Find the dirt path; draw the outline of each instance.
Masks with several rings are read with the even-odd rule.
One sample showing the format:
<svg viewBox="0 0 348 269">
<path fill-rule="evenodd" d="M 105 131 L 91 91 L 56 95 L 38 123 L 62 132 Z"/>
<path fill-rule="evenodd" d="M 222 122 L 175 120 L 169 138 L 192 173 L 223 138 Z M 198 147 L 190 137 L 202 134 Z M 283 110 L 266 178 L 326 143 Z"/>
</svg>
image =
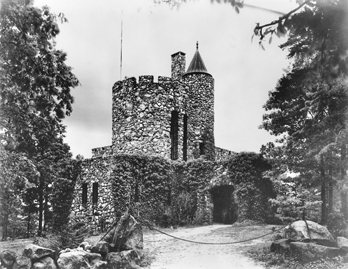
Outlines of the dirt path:
<svg viewBox="0 0 348 269">
<path fill-rule="evenodd" d="M 271 242 L 272 235 L 256 240 L 243 243 L 224 245 L 213 245 L 195 244 L 174 239 L 162 234 L 150 232 L 144 234 L 144 243 L 145 247 L 155 258 L 151 265 L 151 269 L 183 269 L 187 268 L 194 269 L 198 268 L 202 269 L 206 268 L 213 269 L 237 269 L 241 268 L 252 269 L 260 269 L 265 268 L 261 264 L 257 264 L 244 254 L 250 249 L 262 246 Z M 230 225 L 212 225 L 208 226 L 191 228 L 186 228 L 175 230 L 165 230 L 170 234 L 178 237 L 196 241 L 209 242 L 232 242 L 246 239 L 262 235 L 270 232 L 273 226 L 268 225 L 262 226 L 234 227 Z"/>
</svg>

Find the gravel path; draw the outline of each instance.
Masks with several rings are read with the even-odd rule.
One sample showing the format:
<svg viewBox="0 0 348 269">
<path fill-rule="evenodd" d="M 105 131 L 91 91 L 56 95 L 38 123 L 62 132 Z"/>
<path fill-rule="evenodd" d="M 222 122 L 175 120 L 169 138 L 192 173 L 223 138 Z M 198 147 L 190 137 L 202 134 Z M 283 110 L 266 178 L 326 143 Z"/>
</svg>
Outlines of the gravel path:
<svg viewBox="0 0 348 269">
<path fill-rule="evenodd" d="M 245 255 L 246 251 L 258 245 L 270 244 L 272 235 L 251 241 L 243 243 L 224 245 L 215 245 L 195 244 L 174 239 L 162 234 L 150 231 L 144 234 L 144 243 L 145 247 L 155 258 L 150 267 L 152 269 L 183 269 L 187 268 L 194 269 L 198 268 L 203 269 L 232 269 L 246 268 L 249 269 L 260 269 L 265 268 L 261 264 L 257 264 Z M 176 230 L 165 229 L 167 233 L 178 237 L 196 241 L 207 242 L 232 242 L 246 239 L 269 233 L 273 226 L 268 225 L 260 226 L 234 227 L 230 225 L 211 225 L 209 226 L 190 228 L 184 228 Z"/>
</svg>

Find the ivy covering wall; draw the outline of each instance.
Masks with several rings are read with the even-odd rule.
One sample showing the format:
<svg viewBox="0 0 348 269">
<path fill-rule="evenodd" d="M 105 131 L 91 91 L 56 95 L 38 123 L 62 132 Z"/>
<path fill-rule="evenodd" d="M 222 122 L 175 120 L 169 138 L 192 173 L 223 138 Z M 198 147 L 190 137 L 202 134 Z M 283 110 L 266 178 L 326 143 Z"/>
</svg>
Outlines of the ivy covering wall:
<svg viewBox="0 0 348 269">
<path fill-rule="evenodd" d="M 83 212 L 91 212 L 100 219 L 106 211 L 101 210 L 100 201 L 112 200 L 114 219 L 118 219 L 127 208 L 136 218 L 149 221 L 160 226 L 169 226 L 193 224 L 210 224 L 214 221 L 229 223 L 250 219 L 265 222 L 273 214 L 270 210 L 268 199 L 274 196 L 271 182 L 262 176 L 263 172 L 271 167 L 259 154 L 251 153 L 239 153 L 224 161 L 214 162 L 201 158 L 188 161 L 174 161 L 158 156 L 122 154 L 115 155 L 104 158 L 97 158 L 86 161 L 84 171 L 81 175 L 75 191 L 74 209 L 84 208 L 78 215 L 80 219 Z M 87 188 L 89 192 L 93 190 L 92 184 L 100 182 L 99 186 L 108 190 L 99 189 L 98 203 L 88 203 L 80 206 L 83 189 L 80 184 L 89 184 Z M 94 210 L 88 210 L 89 205 Z M 95 197 L 95 195 L 88 195 L 88 197 Z M 98 226 L 97 221 L 92 224 Z"/>
</svg>

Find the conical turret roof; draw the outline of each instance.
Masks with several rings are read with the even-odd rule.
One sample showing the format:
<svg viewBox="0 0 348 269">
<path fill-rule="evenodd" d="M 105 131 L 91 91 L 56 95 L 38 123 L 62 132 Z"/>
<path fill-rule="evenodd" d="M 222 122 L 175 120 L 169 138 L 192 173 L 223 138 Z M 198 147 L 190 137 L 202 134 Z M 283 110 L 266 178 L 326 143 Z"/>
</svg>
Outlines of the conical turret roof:
<svg viewBox="0 0 348 269">
<path fill-rule="evenodd" d="M 197 41 L 196 50 L 196 51 L 192 60 L 185 74 L 200 73 L 204 73 L 209 74 L 201 56 L 198 50 L 198 43 Z"/>
</svg>

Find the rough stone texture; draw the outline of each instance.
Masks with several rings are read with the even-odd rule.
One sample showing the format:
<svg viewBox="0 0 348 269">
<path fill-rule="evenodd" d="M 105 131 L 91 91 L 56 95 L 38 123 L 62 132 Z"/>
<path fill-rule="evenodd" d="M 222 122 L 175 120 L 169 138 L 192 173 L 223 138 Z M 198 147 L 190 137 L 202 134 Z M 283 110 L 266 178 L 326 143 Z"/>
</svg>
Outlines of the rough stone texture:
<svg viewBox="0 0 348 269">
<path fill-rule="evenodd" d="M 87 242 L 81 242 L 83 243 L 79 244 L 79 247 L 86 251 L 90 249 L 91 249 L 92 246 Z"/>
<path fill-rule="evenodd" d="M 22 256 L 27 257 L 34 261 L 41 259 L 41 258 L 54 255 L 54 250 L 38 246 L 39 245 L 29 244 L 24 248 Z"/>
<path fill-rule="evenodd" d="M 325 246 L 312 243 L 295 242 L 291 242 L 290 244 L 290 248 L 291 254 L 296 256 L 305 261 L 315 260 L 316 259 L 329 257 L 331 258 L 344 254 L 344 252 L 338 248 Z"/>
<path fill-rule="evenodd" d="M 101 254 L 102 257 L 105 257 L 109 251 L 109 243 L 108 243 L 105 241 L 102 241 L 98 242 L 94 245 L 91 248 L 91 252 L 93 253 L 97 253 Z"/>
<path fill-rule="evenodd" d="M 311 241 L 321 245 L 336 247 L 337 245 L 336 241 L 327 229 L 327 228 L 319 224 L 312 221 L 307 220 L 309 230 L 309 234 L 307 227 L 306 222 L 302 220 L 294 222 L 293 223 L 284 228 L 284 237 L 291 240 L 296 241 L 300 241 L 307 242 Z"/>
<path fill-rule="evenodd" d="M 87 252 L 82 250 L 73 249 L 73 250 L 64 251 L 60 253 L 57 263 L 60 269 L 66 269 L 85 268 L 90 268 L 90 264 L 96 263 L 102 259 L 100 254 Z"/>
<path fill-rule="evenodd" d="M 228 150 L 217 147 L 215 147 L 215 161 L 219 162 L 222 161 L 226 160 L 233 156 L 237 154 L 238 153 Z"/>
<path fill-rule="evenodd" d="M 185 69 L 186 63 L 185 53 L 181 52 L 177 52 L 177 53 L 171 55 L 171 75 L 172 79 L 181 79 L 182 75 L 185 73 Z"/>
<path fill-rule="evenodd" d="M 270 249 L 272 252 L 281 253 L 279 254 L 288 253 L 290 250 L 290 240 L 288 239 L 279 239 L 274 241 L 273 241 L 271 245 Z"/>
<path fill-rule="evenodd" d="M 12 267 L 17 257 L 16 253 L 10 250 L 3 250 L 0 254 L 0 258 L 1 264 L 8 267 Z"/>
<path fill-rule="evenodd" d="M 112 157 L 97 157 L 99 158 L 87 159 L 82 164 L 82 172 L 76 183 L 76 186 L 74 192 L 74 199 L 72 205 L 70 218 L 75 222 L 80 222 L 87 223 L 90 227 L 94 228 L 96 232 L 106 232 L 107 228 L 115 221 L 114 202 L 111 190 L 112 188 L 112 168 L 114 164 L 114 161 Z M 98 182 L 98 203 L 94 205 L 92 197 L 93 193 L 92 190 L 94 182 Z M 83 184 L 87 184 L 87 204 L 82 204 L 82 189 Z"/>
<path fill-rule="evenodd" d="M 34 263 L 32 268 L 35 269 L 58 269 L 58 268 L 53 258 L 49 257 L 47 257 L 40 259 L 38 262 Z"/>
<path fill-rule="evenodd" d="M 347 238 L 338 236 L 336 240 L 337 242 L 338 247 L 348 253 L 348 240 Z"/>
<path fill-rule="evenodd" d="M 106 236 L 104 240 L 109 243 L 112 248 L 116 251 L 133 250 L 139 250 L 143 249 L 143 234 L 141 225 L 135 220 L 133 216 L 129 215 L 127 211 L 120 219 L 116 227 Z"/>
<path fill-rule="evenodd" d="M 180 82 L 166 77 L 158 77 L 158 83 L 153 82 L 153 76 L 140 76 L 138 84 L 135 78 L 130 78 L 123 81 L 116 82 L 113 88 L 113 110 L 112 117 L 113 132 L 112 145 L 114 154 L 119 153 L 136 153 L 155 154 L 171 159 L 171 139 L 170 135 L 171 127 L 171 113 L 175 110 L 179 112 L 178 125 L 178 158 L 182 160 L 183 130 L 183 117 L 186 113 L 187 99 L 187 87 Z"/>
<path fill-rule="evenodd" d="M 108 268 L 115 268 L 134 269 L 138 269 L 140 264 L 141 264 L 142 256 L 137 251 L 133 250 L 126 250 L 128 251 L 116 252 L 111 252 L 107 254 L 106 260 L 108 264 Z"/>
<path fill-rule="evenodd" d="M 112 150 L 112 146 L 106 146 L 104 147 L 93 148 L 92 151 L 92 157 L 96 157 L 100 156 L 105 157 L 109 156 L 113 154 Z"/>
<path fill-rule="evenodd" d="M 199 73 L 197 74 L 187 74 L 183 76 L 183 80 L 186 85 L 188 85 L 188 103 L 187 107 L 188 123 L 188 156 L 192 158 L 197 158 L 201 155 L 199 147 L 202 142 L 204 145 L 204 158 L 208 160 L 215 160 L 214 124 L 214 80 L 211 75 L 203 73 Z"/>
<path fill-rule="evenodd" d="M 30 269 L 32 265 L 31 259 L 27 257 L 21 256 L 19 258 L 18 256 L 13 266 L 13 269 Z"/>
</svg>

